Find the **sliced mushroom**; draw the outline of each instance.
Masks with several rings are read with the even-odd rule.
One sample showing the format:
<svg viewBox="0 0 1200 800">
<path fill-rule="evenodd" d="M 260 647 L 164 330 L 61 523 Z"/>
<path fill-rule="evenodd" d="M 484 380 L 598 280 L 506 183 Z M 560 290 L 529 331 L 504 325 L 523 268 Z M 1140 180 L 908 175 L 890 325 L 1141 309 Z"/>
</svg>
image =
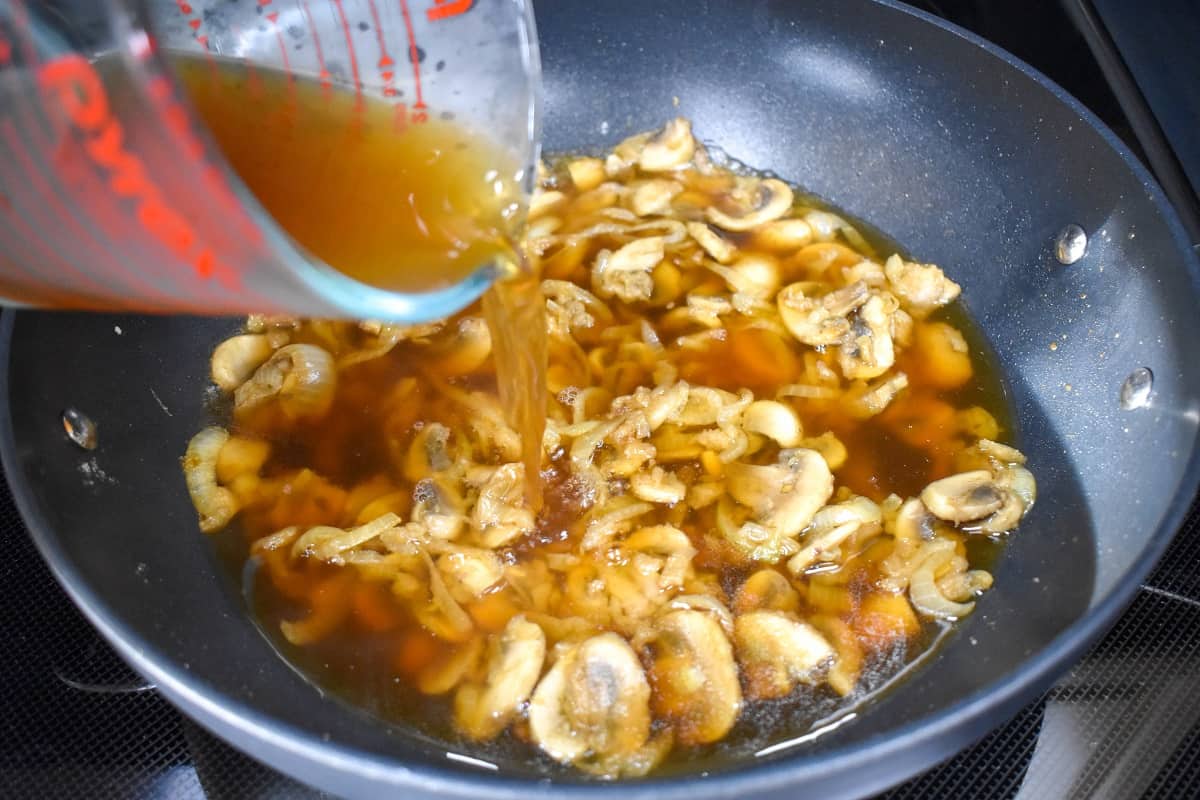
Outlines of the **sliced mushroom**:
<svg viewBox="0 0 1200 800">
<path fill-rule="evenodd" d="M 528 214 L 528 219 L 532 221 L 544 216 L 557 209 L 565 203 L 566 197 L 561 191 L 536 191 L 531 198 Z"/>
<path fill-rule="evenodd" d="M 450 692 L 464 680 L 475 669 L 483 650 L 483 638 L 476 636 L 433 661 L 425 667 L 417 674 L 415 682 L 418 690 L 427 695 L 440 695 Z M 463 721 L 456 719 L 461 729 L 471 735 L 467 726 Z"/>
<path fill-rule="evenodd" d="M 804 214 L 804 220 L 809 225 L 815 239 L 820 242 L 828 242 L 834 239 L 840 229 L 846 226 L 845 220 L 835 214 L 817 209 L 811 209 Z"/>
<path fill-rule="evenodd" d="M 850 332 L 851 326 L 845 316 L 868 300 L 869 294 L 865 284 L 858 283 L 822 294 L 820 284 L 802 282 L 791 284 L 781 289 L 776 298 L 781 321 L 797 340 L 813 346 L 827 346 L 837 344 Z"/>
<path fill-rule="evenodd" d="M 482 685 L 465 683 L 455 696 L 455 720 L 458 728 L 473 739 L 484 740 L 494 738 L 506 727 L 529 697 L 538 681 L 545 657 L 546 645 L 545 635 L 538 625 L 519 615 L 510 620 L 499 637 L 493 639 L 487 661 L 487 673 Z"/>
<path fill-rule="evenodd" d="M 720 316 L 732 313 L 734 309 L 732 303 L 727 297 L 698 295 L 689 293 L 686 308 L 677 310 L 682 316 L 691 321 L 709 328 L 720 328 L 723 324 Z"/>
<path fill-rule="evenodd" d="M 739 588 L 734 600 L 733 606 L 736 613 L 744 615 L 751 611 L 764 610 L 794 612 L 798 611 L 800 599 L 798 594 L 786 577 L 774 569 L 763 569 L 751 575 Z"/>
<path fill-rule="evenodd" d="M 576 189 L 581 192 L 585 192 L 595 188 L 607 179 L 603 160 L 596 158 L 586 157 L 570 161 L 567 165 L 567 170 Z"/>
<path fill-rule="evenodd" d="M 729 266 L 718 264 L 707 264 L 709 268 L 724 278 L 730 290 L 734 292 L 733 301 L 736 307 L 740 303 L 750 307 L 754 305 L 745 301 L 752 300 L 764 304 L 771 296 L 775 295 L 779 285 L 780 271 L 778 261 L 769 255 L 761 254 L 748 254 L 740 257 Z M 743 313 L 747 313 L 746 308 L 739 308 Z"/>
<path fill-rule="evenodd" d="M 984 455 L 1002 464 L 1023 465 L 1026 461 L 1026 457 L 1016 448 L 983 437 L 976 444 L 976 448 Z"/>
<path fill-rule="evenodd" d="M 415 341 L 426 343 L 429 338 L 441 330 L 445 321 L 438 320 L 430 323 L 411 325 L 385 324 L 375 321 L 364 321 L 359 323 L 358 328 L 371 336 L 355 349 L 340 355 L 337 361 L 338 368 L 343 369 L 382 357 L 392 351 L 400 342 Z"/>
<path fill-rule="evenodd" d="M 736 246 L 706 224 L 702 222 L 688 222 L 687 227 L 688 232 L 707 254 L 720 264 L 726 264 L 730 262 L 737 251 Z"/>
<path fill-rule="evenodd" d="M 279 333 L 275 332 L 268 334 L 247 334 L 230 337 L 219 344 L 214 351 L 211 360 L 211 378 L 223 391 L 232 392 L 244 383 L 272 354 L 276 347 L 275 338 Z"/>
<path fill-rule="evenodd" d="M 672 473 L 664 471 L 661 467 L 656 466 L 647 472 L 640 472 L 632 476 L 630 483 L 630 487 L 633 494 L 640 499 L 653 503 L 673 505 L 683 500 L 686 494 L 686 485 Z"/>
<path fill-rule="evenodd" d="M 633 240 L 614 252 L 602 250 L 598 255 L 592 271 L 593 286 L 600 297 L 616 297 L 626 302 L 650 299 L 654 286 L 651 272 L 664 258 L 664 239 L 660 236 L 651 236 Z"/>
<path fill-rule="evenodd" d="M 848 500 L 822 508 L 813 518 L 807 532 L 801 549 L 788 562 L 788 569 L 795 574 L 800 574 L 816 563 L 835 561 L 841 557 L 841 544 L 854 535 L 866 537 L 876 534 L 882 529 L 882 513 L 879 506 L 865 497 L 853 496 Z"/>
<path fill-rule="evenodd" d="M 711 616 L 718 624 L 723 632 L 730 638 L 733 634 L 733 615 L 718 598 L 708 594 L 681 594 L 674 597 L 668 602 L 662 613 L 666 614 L 673 610 L 686 610 L 697 611 Z"/>
<path fill-rule="evenodd" d="M 753 512 L 753 522 L 742 525 L 733 541 L 751 559 L 769 561 L 777 560 L 781 554 L 773 545 L 778 545 L 778 538 L 793 538 L 809 525 L 817 511 L 826 503 L 833 490 L 833 477 L 825 461 L 817 452 L 805 449 L 783 451 L 779 463 L 768 466 L 757 466 L 737 462 L 726 465 L 727 487 L 730 495 Z M 761 528 L 774 535 L 764 543 Z"/>
<path fill-rule="evenodd" d="M 415 483 L 435 474 L 447 470 L 452 464 L 448 449 L 450 438 L 450 430 L 439 422 L 424 424 L 414 435 L 404 459 L 403 471 L 406 479 Z"/>
<path fill-rule="evenodd" d="M 692 610 L 676 610 L 666 614 L 658 621 L 652 645 L 655 693 L 654 704 L 658 714 L 674 721 L 679 741 L 687 745 L 710 743 L 723 738 L 735 722 L 742 706 L 742 695 L 730 642 L 716 620 L 708 614 Z"/>
<path fill-rule="evenodd" d="M 847 462 L 848 452 L 844 444 L 830 430 L 818 436 L 806 438 L 800 442 L 800 447 L 815 450 L 823 457 L 831 470 L 838 470 Z"/>
<path fill-rule="evenodd" d="M 237 512 L 239 507 L 235 495 L 228 489 L 218 485 L 216 475 L 217 462 L 221 451 L 229 438 L 228 432 L 218 427 L 209 427 L 200 431 L 190 440 L 182 462 L 187 487 L 194 507 L 198 514 L 200 530 L 209 533 L 223 529 Z"/>
<path fill-rule="evenodd" d="M 735 618 L 734 640 L 737 658 L 746 682 L 748 696 L 758 699 L 770 699 L 788 695 L 799 682 L 812 685 L 818 682 L 837 657 L 835 651 L 819 632 L 811 626 L 777 611 L 762 610 L 747 613 Z"/>
<path fill-rule="evenodd" d="M 887 281 L 882 265 L 868 259 L 864 260 L 853 266 L 842 268 L 843 279 L 848 283 L 861 281 L 870 288 L 881 288 L 885 286 Z"/>
<path fill-rule="evenodd" d="M 517 538 L 532 532 L 535 524 L 533 513 L 524 500 L 525 474 L 523 463 L 508 463 L 497 468 L 481 489 L 472 514 L 472 525 L 479 535 L 483 545 L 489 548 L 500 547 L 510 543 Z"/>
<path fill-rule="evenodd" d="M 909 383 L 907 375 L 902 372 L 897 372 L 870 384 L 864 383 L 856 384 L 846 394 L 844 407 L 854 416 L 860 419 L 865 419 L 880 413 L 893 401 L 898 393 L 907 387 Z"/>
<path fill-rule="evenodd" d="M 787 184 L 777 179 L 764 179 L 744 177 L 738 179 L 736 184 L 723 203 L 705 209 L 709 221 L 727 231 L 740 232 L 749 231 L 781 217 L 791 209 L 794 197 L 792 190 Z"/>
<path fill-rule="evenodd" d="M 789 407 L 779 402 L 760 400 L 750 404 L 743 413 L 742 426 L 746 431 L 768 437 L 782 447 L 791 448 L 798 445 L 803 435 L 802 425 L 796 413 Z"/>
<path fill-rule="evenodd" d="M 610 179 L 622 179 L 628 177 L 632 171 L 633 166 L 637 164 L 646 145 L 653 135 L 653 132 L 645 132 L 630 137 L 618 144 L 605 160 L 606 173 Z"/>
<path fill-rule="evenodd" d="M 892 531 L 896 544 L 896 550 L 907 557 L 917 550 L 923 542 L 931 540 L 935 534 L 935 519 L 919 498 L 908 498 L 897 512 L 892 525 Z"/>
<path fill-rule="evenodd" d="M 692 134 L 690 122 L 684 118 L 677 118 L 667 123 L 662 130 L 652 136 L 645 144 L 641 151 L 638 161 L 639 168 L 647 172 L 659 172 L 677 169 L 685 165 L 691 160 L 696 148 L 695 140 Z"/>
<path fill-rule="evenodd" d="M 981 532 L 992 534 L 1004 533 L 1015 528 L 1036 499 L 1036 483 L 1031 472 L 1022 466 L 1013 464 L 1000 470 L 996 476 L 995 483 L 1003 498 L 1002 506 L 982 521 L 978 527 Z"/>
<path fill-rule="evenodd" d="M 709 387 L 696 386 L 690 388 L 684 405 L 673 422 L 684 427 L 698 427 L 715 425 L 723 421 L 731 421 L 729 417 L 734 416 L 728 412 L 739 401 L 739 396 L 723 390 Z"/>
<path fill-rule="evenodd" d="M 250 379 L 237 388 L 234 394 L 235 411 L 243 412 L 255 409 L 267 401 L 276 400 L 280 409 L 290 420 L 310 420 L 322 418 L 331 409 L 337 385 L 337 371 L 332 356 L 320 347 L 307 344 L 295 344 L 282 347 L 254 372 Z"/>
<path fill-rule="evenodd" d="M 683 191 L 682 185 L 675 181 L 662 179 L 652 179 L 636 184 L 630 200 L 630 208 L 637 216 L 642 217 L 667 213 L 670 209 L 673 198 Z"/>
<path fill-rule="evenodd" d="M 503 564 L 494 551 L 480 548 L 456 547 L 451 551 L 441 555 L 436 562 L 439 569 L 470 597 L 480 598 L 503 578 Z"/>
<path fill-rule="evenodd" d="M 904 261 L 899 255 L 891 255 L 884 264 L 885 273 L 893 290 L 908 310 L 916 316 L 923 316 L 935 309 L 951 302 L 960 294 L 961 288 L 958 284 L 946 277 L 942 270 L 935 265 L 910 262 Z"/>
<path fill-rule="evenodd" d="M 548 330 L 552 336 L 569 336 L 572 332 L 607 324 L 612 321 L 612 313 L 599 298 L 573 282 L 560 280 L 544 280 L 542 284 L 542 292 L 546 299 Z"/>
<path fill-rule="evenodd" d="M 431 346 L 427 362 L 429 371 L 433 374 L 446 378 L 462 376 L 476 371 L 487 363 L 492 351 L 492 342 L 489 328 L 485 318 L 471 316 L 460 319 L 455 328 L 452 336 Z"/>
<path fill-rule="evenodd" d="M 1036 502 L 1037 494 L 1036 480 L 1031 472 L 1018 463 L 1013 463 L 1000 471 L 996 481 L 998 485 L 1013 492 L 1021 499 L 1026 511 Z"/>
<path fill-rule="evenodd" d="M 610 631 L 591 638 L 561 654 L 554 665 L 538 684 L 530 702 L 529 713 L 530 733 L 535 743 L 552 758 L 567 764 L 637 752 L 646 742 L 650 732 L 650 687 L 637 656 L 626 641 Z"/>
<path fill-rule="evenodd" d="M 424 565 L 428 579 L 428 603 L 414 603 L 411 607 L 414 617 L 427 630 L 435 636 L 446 641 L 461 644 L 467 642 L 474 634 L 474 624 L 471 618 L 453 597 L 445 583 L 438 569 L 427 552 L 421 550 L 418 557 Z M 421 592 L 420 584 L 405 586 L 411 576 L 402 574 L 393 586 L 393 591 L 405 597 L 406 592 L 415 589 L 414 597 Z"/>
<path fill-rule="evenodd" d="M 811 227 L 804 219 L 779 219 L 765 224 L 754 233 L 754 242 L 761 248 L 778 252 L 788 252 L 793 251 L 811 242 L 813 238 L 813 232 Z"/>
<path fill-rule="evenodd" d="M 652 555 L 665 559 L 660 575 L 661 581 L 664 586 L 678 587 L 683 585 L 693 558 L 697 552 L 686 533 L 670 525 L 658 525 L 640 529 L 632 534 L 622 543 L 621 548 L 625 553 L 640 553 Z"/>
<path fill-rule="evenodd" d="M 231 436 L 221 448 L 216 463 L 216 480 L 223 485 L 230 485 L 241 476 L 258 474 L 269 457 L 272 445 L 267 441 L 239 436 Z"/>
<path fill-rule="evenodd" d="M 431 538 L 448 541 L 456 539 L 463 528 L 466 517 L 466 505 L 457 488 L 452 482 L 443 476 L 437 476 L 419 481 L 414 488 L 413 499 L 412 521 L 423 528 Z"/>
<path fill-rule="evenodd" d="M 849 379 L 870 379 L 883 375 L 895 362 L 895 352 L 891 332 L 890 317 L 895 310 L 893 297 L 890 304 L 883 295 L 873 294 L 858 310 L 856 320 L 842 340 L 838 355 L 842 374 Z"/>
<path fill-rule="evenodd" d="M 955 523 L 964 523 L 979 520 L 997 511 L 1004 503 L 1005 497 L 993 480 L 991 472 L 984 470 L 975 470 L 947 477 L 933 482 L 923 490 L 920 497 L 926 508 L 938 518 Z"/>
</svg>

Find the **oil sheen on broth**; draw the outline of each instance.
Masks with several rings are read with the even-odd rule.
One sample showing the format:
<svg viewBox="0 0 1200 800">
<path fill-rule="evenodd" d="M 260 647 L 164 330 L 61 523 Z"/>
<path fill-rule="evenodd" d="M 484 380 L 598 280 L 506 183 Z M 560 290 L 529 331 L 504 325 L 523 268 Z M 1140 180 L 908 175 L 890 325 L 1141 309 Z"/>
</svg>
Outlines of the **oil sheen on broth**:
<svg viewBox="0 0 1200 800">
<path fill-rule="evenodd" d="M 483 308 L 473 307 L 440 325 L 401 329 L 381 325 L 252 318 L 242 343 L 217 348 L 213 377 L 232 393 L 232 423 L 197 435 L 184 461 L 203 529 L 214 531 L 229 563 L 247 569 L 249 596 L 266 633 L 316 681 L 377 714 L 449 741 L 456 749 L 549 774 L 568 766 L 606 778 L 707 768 L 799 734 L 884 687 L 987 588 L 997 544 L 1034 502 L 1033 480 L 1020 453 L 999 441 L 1013 438 L 1000 379 L 942 271 L 890 255 L 896 250 L 775 180 L 714 165 L 682 119 L 658 132 L 631 138 L 602 158 L 559 158 L 542 172 L 524 247 L 542 280 L 525 285 L 547 300 L 546 328 L 487 332 Z M 518 344 L 544 336 L 549 350 L 543 389 L 536 400 L 548 427 L 537 456 L 544 502 L 536 513 L 521 481 L 522 443 L 500 407 L 493 337 L 530 362 Z M 308 371 L 297 397 L 277 389 L 279 371 Z M 588 675 L 607 676 L 595 696 Z M 522 666 L 537 660 L 523 685 Z"/>
</svg>

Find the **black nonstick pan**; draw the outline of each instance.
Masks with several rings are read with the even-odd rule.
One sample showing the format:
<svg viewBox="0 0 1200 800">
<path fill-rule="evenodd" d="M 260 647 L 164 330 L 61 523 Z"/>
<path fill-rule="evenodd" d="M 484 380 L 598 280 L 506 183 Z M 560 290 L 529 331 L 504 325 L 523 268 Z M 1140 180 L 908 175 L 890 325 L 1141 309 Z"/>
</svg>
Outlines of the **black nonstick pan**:
<svg viewBox="0 0 1200 800">
<path fill-rule="evenodd" d="M 494 770 L 449 754 L 454 748 L 372 718 L 314 687 L 280 658 L 249 617 L 238 585 L 220 569 L 210 543 L 198 532 L 178 463 L 188 438 L 205 423 L 207 355 L 237 321 L 6 312 L 2 331 L 9 412 L 2 420 L 3 461 L 20 508 L 44 556 L 79 606 L 128 661 L 186 713 L 256 758 L 317 787 L 342 795 L 522 798 L 555 794 L 633 798 L 856 796 L 879 790 L 935 763 L 1002 722 L 1067 667 L 1116 617 L 1167 544 L 1200 480 L 1197 428 L 1200 423 L 1200 267 L 1176 217 L 1149 175 L 1087 110 L 1023 64 L 960 30 L 896 4 L 869 0 L 659 0 L 552 0 L 537 6 L 545 74 L 545 149 L 552 151 L 599 148 L 679 114 L 693 118 L 697 132 L 743 162 L 786 176 L 879 229 L 964 284 L 964 296 L 1003 366 L 1020 424 L 1019 444 L 1039 476 L 1040 500 L 996 567 L 996 584 L 942 650 L 896 690 L 873 701 L 835 728 L 764 754 L 704 765 L 705 772 L 614 785 L 589 782 L 564 772 L 546 777 L 520 759 L 493 758 Z M 66 439 L 59 416 L 73 408 L 97 422 L 99 447 L 88 453 Z M 1056 259 L 1056 236 L 1074 224 L 1088 236 L 1086 256 L 1069 266 Z"/>
</svg>

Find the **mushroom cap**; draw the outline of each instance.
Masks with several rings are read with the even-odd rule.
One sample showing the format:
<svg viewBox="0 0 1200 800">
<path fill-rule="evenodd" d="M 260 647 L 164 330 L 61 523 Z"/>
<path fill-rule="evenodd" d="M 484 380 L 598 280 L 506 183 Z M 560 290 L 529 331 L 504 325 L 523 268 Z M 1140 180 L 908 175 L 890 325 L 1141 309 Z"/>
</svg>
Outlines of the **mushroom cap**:
<svg viewBox="0 0 1200 800">
<path fill-rule="evenodd" d="M 721 739 L 734 724 L 742 706 L 742 695 L 731 645 L 720 625 L 712 615 L 697 610 L 674 610 L 659 619 L 652 647 L 655 654 L 653 669 L 656 691 L 655 704 L 658 711 L 674 720 L 679 741 L 685 744 L 703 744 Z"/>
<path fill-rule="evenodd" d="M 625 639 L 614 633 L 608 632 L 590 638 L 565 652 L 538 684 L 530 702 L 529 717 L 531 735 L 541 749 L 559 762 L 570 763 L 582 759 L 633 753 L 645 744 L 650 732 L 650 687 L 638 658 Z"/>
<path fill-rule="evenodd" d="M 1003 505 L 1004 496 L 993 480 L 992 473 L 987 470 L 974 470 L 950 476 L 930 483 L 921 493 L 921 500 L 929 511 L 940 519 L 957 523 L 969 522 L 981 519 L 996 511 Z"/>
<path fill-rule="evenodd" d="M 706 215 L 709 221 L 726 231 L 739 232 L 749 231 L 783 216 L 792 208 L 794 197 L 792 189 L 785 183 L 777 179 L 740 178 L 734 190 L 730 192 L 724 205 L 728 210 L 715 206 L 706 209 Z"/>
<path fill-rule="evenodd" d="M 836 656 L 835 651 L 815 628 L 778 611 L 758 610 L 736 617 L 734 638 L 738 659 L 746 679 L 749 693 L 759 698 L 771 698 L 785 696 L 799 683 L 815 683 L 823 669 L 831 665 Z"/>
</svg>

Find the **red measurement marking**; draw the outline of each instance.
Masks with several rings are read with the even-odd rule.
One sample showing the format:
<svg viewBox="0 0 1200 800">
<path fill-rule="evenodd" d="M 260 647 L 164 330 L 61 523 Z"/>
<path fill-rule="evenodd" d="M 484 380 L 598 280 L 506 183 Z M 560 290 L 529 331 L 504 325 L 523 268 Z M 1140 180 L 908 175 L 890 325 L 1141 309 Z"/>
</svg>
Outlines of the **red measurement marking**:
<svg viewBox="0 0 1200 800">
<path fill-rule="evenodd" d="M 44 285 L 51 282 L 69 287 L 78 284 L 83 291 L 104 293 L 88 274 L 78 269 L 79 259 L 67 256 L 62 248 L 70 239 L 62 234 L 62 222 L 48 212 L 44 197 L 34 197 L 34 186 L 44 182 L 41 173 L 28 156 L 28 148 L 18 140 L 16 129 L 11 120 L 6 120 L 1 124 L 5 146 L 15 157 L 5 160 L 0 170 L 0 179 L 7 185 L 23 187 L 22 196 L 28 199 L 28 203 L 19 203 L 11 220 L 15 227 L 19 225 L 18 238 L 4 241 L 6 250 L 22 243 L 28 247 L 31 243 L 43 251 L 43 256 L 31 259 L 27 257 L 19 262 L 20 269 L 8 277 L 19 278 L 23 273 L 44 291 L 55 291 L 54 287 Z M 52 276 L 49 282 L 44 276 Z"/>
<path fill-rule="evenodd" d="M 294 77 L 291 73 L 288 53 L 282 30 L 278 24 L 279 12 L 268 12 L 265 16 L 272 24 L 274 28 L 279 49 L 283 69 L 288 75 L 289 87 L 294 83 Z M 264 7 L 270 5 L 271 0 L 259 0 L 259 5 Z"/>
<path fill-rule="evenodd" d="M 470 10 L 473 5 L 474 0 L 434 0 L 435 6 L 427 10 L 427 19 L 432 22 L 460 15 Z"/>
<path fill-rule="evenodd" d="M 361 107 L 362 101 L 362 89 L 357 58 L 348 21 L 346 17 L 343 5 L 343 0 L 333 0 L 339 16 L 351 62 L 352 79 L 354 84 L 356 96 L 356 104 Z"/>
<path fill-rule="evenodd" d="M 302 2 L 302 8 L 308 23 L 308 27 L 312 36 L 320 69 L 319 74 L 320 84 L 327 89 L 330 87 L 330 74 L 327 68 L 317 29 L 313 22 L 308 2 Z"/>
<path fill-rule="evenodd" d="M 201 17 L 192 17 L 195 10 L 193 6 L 183 0 L 176 0 L 176 4 L 179 11 L 184 17 L 191 17 L 187 22 L 188 26 L 196 33 L 203 23 Z M 208 36 L 202 35 L 196 35 L 196 41 L 207 50 L 210 50 Z"/>
<path fill-rule="evenodd" d="M 205 147 L 198 137 L 194 134 L 189 114 L 180 104 L 172 102 L 172 87 L 164 76 L 159 75 L 150 79 L 148 86 L 148 93 L 159 106 L 162 119 L 176 142 L 180 144 L 183 151 L 193 162 L 201 162 L 205 154 Z"/>
<path fill-rule="evenodd" d="M 45 106 L 46 113 L 40 114 L 30 106 L 23 112 L 18 112 L 15 120 L 5 120 L 4 125 L 8 148 L 17 157 L 4 165 L 16 170 L 18 161 L 29 175 L 28 181 L 15 181 L 0 176 L 0 184 L 29 186 L 46 194 L 51 203 L 35 200 L 31 207 L 34 218 L 30 224 L 28 215 L 18 212 L 18 220 L 30 226 L 29 239 L 36 242 L 40 234 L 58 230 L 64 222 L 74 225 L 97 218 L 83 205 L 71 206 L 76 213 L 71 214 L 50 186 L 50 181 L 65 187 L 61 179 L 71 164 L 83 164 L 83 151 L 72 144 L 66 125 L 54 126 L 57 121 Z M 55 235 L 51 244 L 49 235 L 41 248 L 63 255 L 71 244 L 83 247 L 70 259 L 64 258 L 58 270 L 60 276 L 67 276 L 76 287 L 91 298 L 92 308 L 97 298 L 109 295 L 106 305 L 111 308 L 131 308 L 130 303 L 118 299 L 110 290 L 114 278 L 126 280 L 126 287 L 134 287 L 132 294 L 147 300 L 163 296 L 144 283 L 136 271 L 130 269 L 113 252 L 91 247 L 86 236 L 76 230 L 69 236 Z M 32 301 L 34 290 L 54 299 L 48 304 L 62 308 L 65 296 L 82 296 L 78 292 L 65 295 L 48 288 L 41 274 L 55 262 L 44 259 L 24 260 L 24 265 L 35 265 L 35 279 L 23 300 Z M 106 252 L 113 253 L 103 284 L 92 281 L 86 265 L 97 263 Z M 38 118 L 47 122 L 55 142 L 44 132 Z M 34 161 L 39 154 L 53 157 L 53 163 Z M 90 304 L 83 300 L 73 300 L 71 306 L 84 307 Z M 100 205 L 105 212 L 114 206 L 107 199 Z M 100 230 L 111 231 L 116 229 L 101 221 Z M 50 204 L 54 204 L 56 213 L 53 218 L 47 215 Z M 25 143 L 19 139 L 18 130 L 26 133 Z M 10 247 L 18 243 L 7 239 L 4 246 Z M 97 233 L 94 240 L 102 243 L 103 237 Z"/>
<path fill-rule="evenodd" d="M 214 260 L 206 245 L 200 241 L 193 226 L 186 217 L 168 203 L 160 188 L 148 174 L 142 160 L 126 146 L 123 126 L 111 113 L 101 78 L 93 66 L 80 56 L 72 54 L 48 63 L 38 69 L 38 81 L 43 91 L 56 99 L 72 124 L 86 139 L 84 149 L 90 159 L 108 174 L 110 190 L 120 197 L 136 201 L 136 219 L 151 235 L 177 257 L 189 264 L 200 278 L 213 277 L 229 289 L 240 289 L 240 278 L 231 268 Z"/>
<path fill-rule="evenodd" d="M 394 61 L 388 52 L 376 3 L 372 0 L 368 0 L 368 6 L 373 20 L 375 33 L 380 52 L 380 57 L 377 63 L 381 77 L 384 82 L 383 93 L 385 97 L 391 97 L 397 94 L 394 84 L 395 72 L 390 68 L 394 66 Z"/>
<path fill-rule="evenodd" d="M 60 241 L 62 245 L 70 244 L 84 248 L 84 258 L 74 259 L 74 264 L 94 263 L 101 268 L 101 272 L 110 276 L 122 275 L 125 271 L 122 264 L 114 258 L 105 241 L 93 232 L 88 232 L 61 200 L 42 170 L 35 164 L 11 121 L 6 119 L 0 126 L 3 138 L 27 178 L 27 186 L 40 196 L 40 201 L 34 201 L 39 209 L 47 207 L 50 213 L 44 223 L 50 225 L 42 229 L 47 232 L 55 231 L 65 224 L 68 229 L 69 237 Z M 90 294 L 99 296 L 107 293 L 86 270 L 76 268 L 72 263 L 67 271 L 57 277 L 75 283 Z"/>
<path fill-rule="evenodd" d="M 417 46 L 411 18 L 408 7 L 407 0 L 399 0 L 400 6 L 405 27 L 409 50 L 409 57 L 412 65 L 415 87 L 415 102 L 413 107 L 415 111 L 423 112 L 424 106 L 420 72 L 419 50 Z M 424 122 L 426 118 L 425 113 L 414 113 L 413 122 Z"/>
</svg>

